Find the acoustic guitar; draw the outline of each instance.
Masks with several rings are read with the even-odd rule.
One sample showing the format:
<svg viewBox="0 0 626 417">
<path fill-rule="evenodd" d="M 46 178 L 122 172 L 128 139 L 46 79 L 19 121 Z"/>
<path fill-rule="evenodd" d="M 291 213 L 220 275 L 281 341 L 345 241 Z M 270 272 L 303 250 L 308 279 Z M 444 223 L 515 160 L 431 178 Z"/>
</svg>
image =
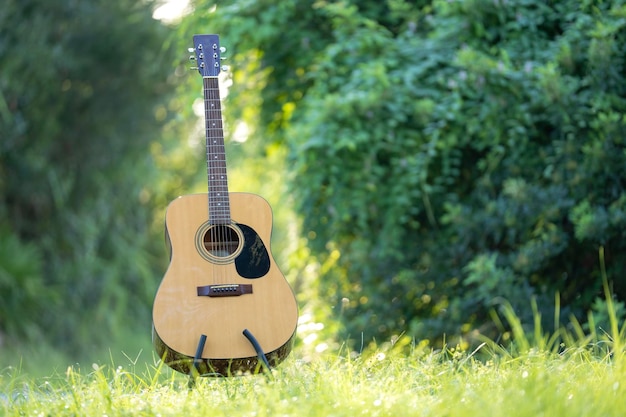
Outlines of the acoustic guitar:
<svg viewBox="0 0 626 417">
<path fill-rule="evenodd" d="M 273 259 L 270 248 L 272 224 L 272 211 L 266 200 L 256 194 L 228 192 L 228 185 L 218 76 L 221 69 L 221 52 L 218 35 L 194 35 L 194 57 L 203 82 L 208 183 L 208 193 L 181 196 L 170 203 L 166 212 L 166 238 L 170 252 L 170 264 L 156 294 L 153 307 L 153 342 L 157 353 L 168 366 L 183 373 L 207 376 L 227 376 L 264 371 L 278 364 L 290 353 L 297 326 L 298 310 L 294 293 Z"/>
</svg>

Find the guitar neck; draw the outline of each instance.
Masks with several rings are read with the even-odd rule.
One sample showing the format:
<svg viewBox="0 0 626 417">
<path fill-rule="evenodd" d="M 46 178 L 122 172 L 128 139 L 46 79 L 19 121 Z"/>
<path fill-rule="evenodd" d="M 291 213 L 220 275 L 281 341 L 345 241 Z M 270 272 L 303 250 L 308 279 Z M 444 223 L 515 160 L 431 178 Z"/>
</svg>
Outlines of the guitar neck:
<svg viewBox="0 0 626 417">
<path fill-rule="evenodd" d="M 211 224 L 230 224 L 231 220 L 225 150 L 218 77 L 203 77 L 205 118 L 206 147 L 207 157 L 208 190 L 209 220 Z"/>
</svg>

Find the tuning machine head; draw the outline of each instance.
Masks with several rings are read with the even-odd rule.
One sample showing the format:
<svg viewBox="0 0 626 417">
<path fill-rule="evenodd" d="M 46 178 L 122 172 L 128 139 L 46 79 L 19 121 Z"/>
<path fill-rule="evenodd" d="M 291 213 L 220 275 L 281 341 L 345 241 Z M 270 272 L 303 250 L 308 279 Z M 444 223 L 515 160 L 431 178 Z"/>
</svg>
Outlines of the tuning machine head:
<svg viewBox="0 0 626 417">
<path fill-rule="evenodd" d="M 220 48 L 220 61 L 223 61 L 227 59 L 227 57 L 221 55 L 222 54 L 226 52 L 226 47 L 221 46 Z M 222 71 L 226 72 L 230 70 L 230 67 L 227 65 L 221 65 L 221 71 Z"/>
</svg>

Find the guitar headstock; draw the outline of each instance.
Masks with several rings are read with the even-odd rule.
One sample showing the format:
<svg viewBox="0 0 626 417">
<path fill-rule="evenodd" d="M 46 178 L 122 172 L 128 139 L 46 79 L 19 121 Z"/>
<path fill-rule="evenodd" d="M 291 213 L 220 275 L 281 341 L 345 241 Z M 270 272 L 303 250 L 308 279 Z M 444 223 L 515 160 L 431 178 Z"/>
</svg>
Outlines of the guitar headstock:
<svg viewBox="0 0 626 417">
<path fill-rule="evenodd" d="M 219 46 L 219 35 L 193 35 L 194 49 L 189 48 L 189 52 L 194 52 L 196 56 L 191 56 L 190 59 L 195 59 L 198 65 L 192 69 L 197 69 L 200 74 L 204 77 L 217 77 L 222 69 L 221 64 L 221 53 L 225 51 L 225 48 Z"/>
</svg>

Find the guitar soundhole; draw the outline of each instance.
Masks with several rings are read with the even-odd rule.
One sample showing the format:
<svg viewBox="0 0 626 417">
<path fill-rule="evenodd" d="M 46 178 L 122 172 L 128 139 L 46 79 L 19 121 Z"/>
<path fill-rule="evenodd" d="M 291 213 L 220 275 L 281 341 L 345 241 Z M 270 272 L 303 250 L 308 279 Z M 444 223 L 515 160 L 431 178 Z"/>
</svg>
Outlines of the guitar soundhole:
<svg viewBox="0 0 626 417">
<path fill-rule="evenodd" d="M 218 258 L 227 258 L 235 254 L 238 250 L 240 246 L 240 237 L 236 230 L 229 225 L 215 225 L 210 227 L 205 233 L 203 237 L 203 243 L 205 248 L 211 256 Z"/>
</svg>

